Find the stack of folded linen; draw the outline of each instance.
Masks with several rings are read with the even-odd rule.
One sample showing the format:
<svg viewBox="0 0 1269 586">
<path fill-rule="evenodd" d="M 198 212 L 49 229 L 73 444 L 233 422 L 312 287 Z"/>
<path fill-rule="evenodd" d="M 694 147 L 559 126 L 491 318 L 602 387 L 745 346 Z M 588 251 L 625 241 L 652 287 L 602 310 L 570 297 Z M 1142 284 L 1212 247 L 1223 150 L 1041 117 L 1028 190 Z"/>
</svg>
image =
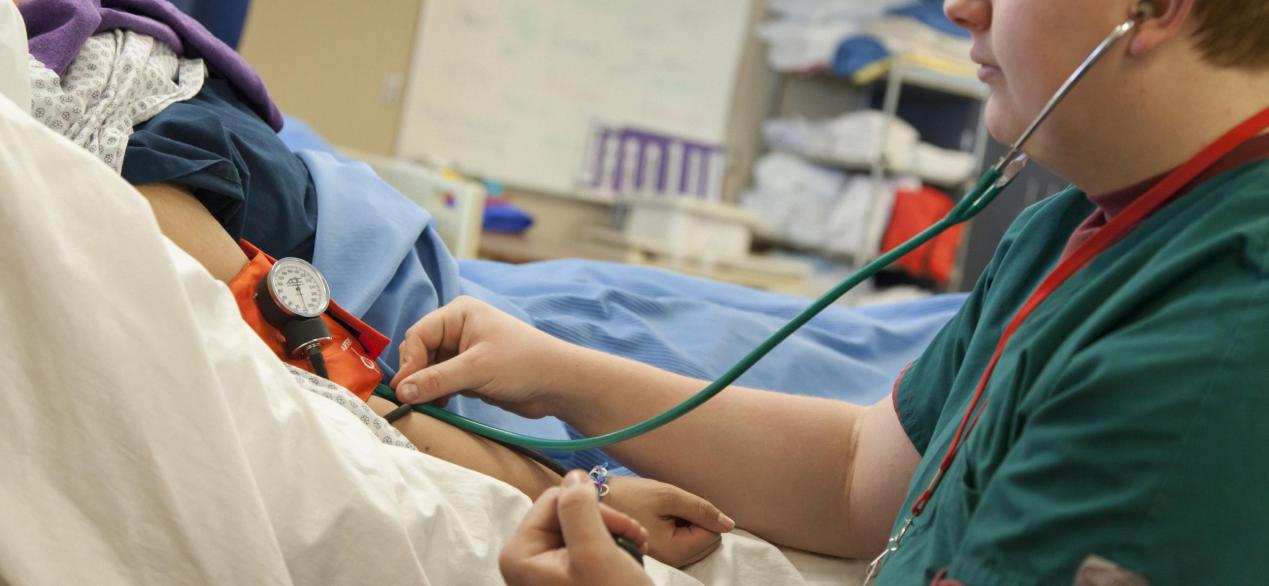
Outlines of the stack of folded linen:
<svg viewBox="0 0 1269 586">
<path fill-rule="evenodd" d="M 861 110 L 823 121 L 814 121 L 798 118 L 768 120 L 764 125 L 764 138 L 768 147 L 840 167 L 866 169 L 879 162 L 888 172 L 915 175 L 922 180 L 938 185 L 955 185 L 968 180 L 975 167 L 975 159 L 971 153 L 944 149 L 920 141 L 919 133 L 907 122 L 875 110 Z"/>
<path fill-rule="evenodd" d="M 911 172 L 924 182 L 940 186 L 958 186 L 970 180 L 977 165 L 977 159 L 969 152 L 942 148 L 923 142 L 918 144 L 913 154 L 913 158 Z"/>
<path fill-rule="evenodd" d="M 872 83 L 888 72 L 892 59 L 900 58 L 909 63 L 949 75 L 973 77 L 976 67 L 969 57 L 972 44 L 968 34 L 948 21 L 938 6 L 923 2 L 909 5 L 890 11 L 887 16 L 875 20 L 862 27 L 857 33 L 843 39 L 835 51 L 832 66 L 833 72 L 861 84 Z"/>
<path fill-rule="evenodd" d="M 762 231 L 767 235 L 799 246 L 857 258 L 869 253 L 870 247 L 866 239 L 870 231 L 871 211 L 877 198 L 884 198 L 886 205 L 893 196 L 893 187 L 885 184 L 877 194 L 875 184 L 866 176 L 854 176 L 816 166 L 788 153 L 775 152 L 763 156 L 756 165 L 754 187 L 742 197 L 742 205 L 754 212 L 762 221 Z"/>
<path fill-rule="evenodd" d="M 832 64 L 835 52 L 842 40 L 860 34 L 865 25 L 883 16 L 887 10 L 906 4 L 911 0 L 771 0 L 767 8 L 773 18 L 758 29 L 758 36 L 769 45 L 769 62 L 777 71 L 802 71 L 828 68 Z"/>
<path fill-rule="evenodd" d="M 907 171 L 912 167 L 914 154 L 919 142 L 919 134 L 912 126 L 902 120 L 874 110 L 861 110 L 823 121 L 811 121 L 801 118 L 768 120 L 764 125 L 764 139 L 769 147 L 809 157 L 833 162 L 842 166 L 866 168 L 879 160 L 892 170 Z"/>
<path fill-rule="evenodd" d="M 872 82 L 884 73 L 892 57 L 900 56 L 935 70 L 957 75 L 974 73 L 968 58 L 970 45 L 967 34 L 943 16 L 941 3 L 928 0 L 771 0 L 768 9 L 773 18 L 758 28 L 759 37 L 769 45 L 769 62 L 777 71 L 810 71 L 828 69 L 861 83 Z"/>
</svg>

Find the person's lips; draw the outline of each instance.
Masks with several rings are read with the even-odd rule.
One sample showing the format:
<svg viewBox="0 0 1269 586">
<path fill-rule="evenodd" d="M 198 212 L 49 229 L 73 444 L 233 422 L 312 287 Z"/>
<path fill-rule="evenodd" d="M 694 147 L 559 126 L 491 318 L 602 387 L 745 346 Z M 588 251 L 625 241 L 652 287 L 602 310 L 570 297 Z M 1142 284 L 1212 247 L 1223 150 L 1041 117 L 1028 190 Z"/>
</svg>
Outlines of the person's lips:
<svg viewBox="0 0 1269 586">
<path fill-rule="evenodd" d="M 977 76 L 979 80 L 985 83 L 989 82 L 991 80 L 1000 76 L 1002 72 L 998 66 L 986 64 L 981 64 L 977 72 Z"/>
<path fill-rule="evenodd" d="M 990 57 L 976 49 L 970 53 L 971 60 L 980 66 L 976 76 L 983 82 L 987 82 L 991 79 L 998 77 L 1002 74 L 1000 67 Z"/>
</svg>

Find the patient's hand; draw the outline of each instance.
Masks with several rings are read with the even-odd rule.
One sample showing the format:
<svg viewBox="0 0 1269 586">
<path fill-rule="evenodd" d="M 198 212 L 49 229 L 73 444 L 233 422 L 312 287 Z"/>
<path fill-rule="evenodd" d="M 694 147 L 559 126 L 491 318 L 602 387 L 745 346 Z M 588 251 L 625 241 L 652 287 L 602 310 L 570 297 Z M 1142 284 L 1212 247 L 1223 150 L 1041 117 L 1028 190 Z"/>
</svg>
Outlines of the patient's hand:
<svg viewBox="0 0 1269 586">
<path fill-rule="evenodd" d="M 649 533 L 649 555 L 664 563 L 676 567 L 682 567 L 700 560 L 715 550 L 721 541 L 720 534 L 734 529 L 734 522 L 725 516 L 710 502 L 674 486 L 646 478 L 624 477 L 610 477 L 610 493 L 604 499 L 606 503 L 636 519 Z"/>
</svg>

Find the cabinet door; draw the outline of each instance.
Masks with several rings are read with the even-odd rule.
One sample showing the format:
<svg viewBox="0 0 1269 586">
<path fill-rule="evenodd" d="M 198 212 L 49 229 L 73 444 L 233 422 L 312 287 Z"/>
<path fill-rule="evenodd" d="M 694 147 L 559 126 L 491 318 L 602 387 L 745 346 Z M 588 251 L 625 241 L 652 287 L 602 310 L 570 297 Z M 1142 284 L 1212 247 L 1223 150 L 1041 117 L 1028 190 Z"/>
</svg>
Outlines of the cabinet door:
<svg viewBox="0 0 1269 586">
<path fill-rule="evenodd" d="M 310 123 L 330 142 L 377 154 L 390 154 L 396 139 L 402 100 L 422 0 L 265 0 L 252 2 L 239 51 L 259 72 L 282 111 Z"/>
</svg>

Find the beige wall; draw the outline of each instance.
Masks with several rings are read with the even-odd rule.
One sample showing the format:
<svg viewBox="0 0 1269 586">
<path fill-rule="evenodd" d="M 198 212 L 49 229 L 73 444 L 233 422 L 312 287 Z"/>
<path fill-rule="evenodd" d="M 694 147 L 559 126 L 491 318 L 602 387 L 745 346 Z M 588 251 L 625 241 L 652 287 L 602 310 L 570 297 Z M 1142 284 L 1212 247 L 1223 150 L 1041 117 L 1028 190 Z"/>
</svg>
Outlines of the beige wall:
<svg viewBox="0 0 1269 586">
<path fill-rule="evenodd" d="M 342 0 L 258 0 L 252 4 L 240 49 L 245 58 L 259 71 L 284 112 L 305 120 L 332 143 L 376 154 L 392 154 L 399 126 L 402 96 L 422 0 L 371 0 L 359 3 Z M 771 109 L 775 75 L 767 65 L 765 48 L 751 32 L 764 16 L 766 0 L 753 0 L 750 15 L 751 26 L 744 44 L 735 86 L 726 142 L 729 157 L 723 190 L 724 199 L 734 202 L 749 183 L 754 159 L 761 152 L 760 125 Z M 553 240 L 579 239 L 588 226 L 606 225 L 611 217 L 611 207 L 514 189 L 508 190 L 517 203 L 537 216 L 533 236 Z M 390 91 L 394 76 L 398 82 L 395 95 Z"/>
<path fill-rule="evenodd" d="M 764 20 L 766 11 L 766 0 L 753 0 L 751 8 L 750 21 L 745 40 L 733 95 L 732 108 L 729 118 L 726 141 L 728 160 L 723 192 L 724 200 L 735 202 L 750 183 L 754 160 L 762 153 L 761 126 L 763 121 L 771 112 L 777 76 L 767 63 L 766 48 L 754 33 L 756 26 Z"/>
<path fill-rule="evenodd" d="M 259 0 L 252 2 L 239 51 L 258 70 L 282 110 L 309 123 L 331 142 L 378 154 L 391 154 L 395 142 L 401 106 L 401 96 L 422 0 Z"/>
</svg>

